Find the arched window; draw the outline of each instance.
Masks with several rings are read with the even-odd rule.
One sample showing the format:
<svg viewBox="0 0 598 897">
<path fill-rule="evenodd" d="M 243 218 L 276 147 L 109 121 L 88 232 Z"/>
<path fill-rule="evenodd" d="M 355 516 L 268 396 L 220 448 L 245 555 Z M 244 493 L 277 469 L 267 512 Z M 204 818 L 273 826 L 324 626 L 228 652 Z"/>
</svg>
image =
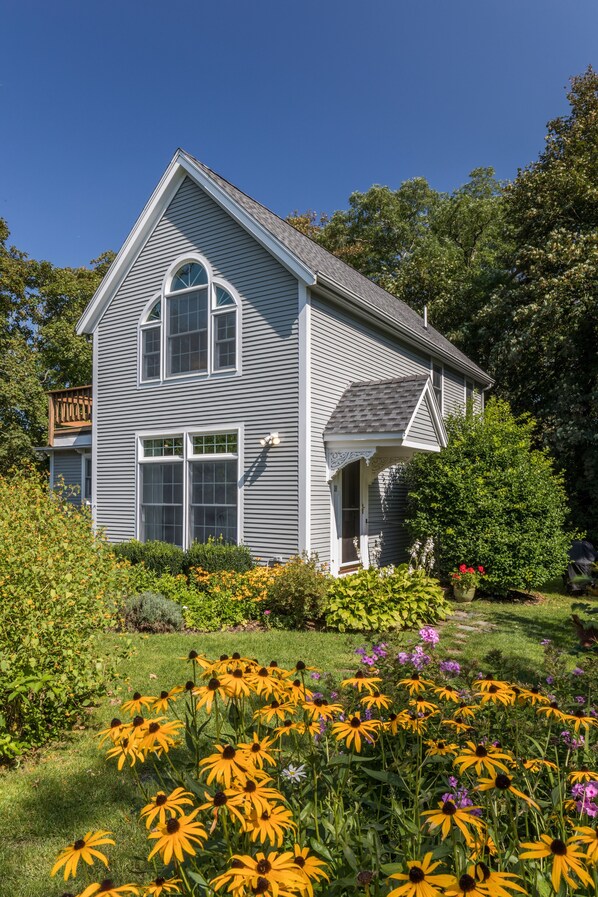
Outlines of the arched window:
<svg viewBox="0 0 598 897">
<path fill-rule="evenodd" d="M 187 261 L 177 267 L 166 281 L 163 296 L 150 305 L 141 323 L 141 380 L 145 382 L 197 375 L 236 371 L 237 364 L 238 303 L 229 287 L 212 281 L 205 267 L 198 261 Z"/>
</svg>

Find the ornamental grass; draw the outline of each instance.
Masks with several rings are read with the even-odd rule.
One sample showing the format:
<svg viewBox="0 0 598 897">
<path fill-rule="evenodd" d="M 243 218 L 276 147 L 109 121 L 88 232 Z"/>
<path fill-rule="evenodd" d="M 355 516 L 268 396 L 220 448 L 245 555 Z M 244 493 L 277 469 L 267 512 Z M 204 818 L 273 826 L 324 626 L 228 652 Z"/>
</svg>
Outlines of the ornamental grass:
<svg viewBox="0 0 598 897">
<path fill-rule="evenodd" d="M 550 693 L 539 685 L 524 685 L 492 675 L 462 676 L 457 661 L 423 662 L 423 650 L 393 657 L 383 644 L 360 651 L 356 670 L 337 685 L 330 676 L 300 660 L 292 669 L 235 654 L 212 659 L 192 651 L 182 662 L 182 680 L 153 695 L 135 693 L 122 706 L 120 715 L 98 737 L 116 775 L 134 776 L 139 789 L 138 824 L 147 834 L 147 850 L 134 881 L 113 881 L 109 869 L 110 831 L 87 832 L 62 849 L 51 874 L 63 876 L 69 895 L 185 895 L 189 897 L 313 897 L 317 894 L 376 897 L 547 897 L 552 894 L 594 897 L 598 890 L 598 758 L 594 744 L 598 719 L 589 694 Z M 437 641 L 429 627 L 421 631 L 427 649 Z"/>
</svg>

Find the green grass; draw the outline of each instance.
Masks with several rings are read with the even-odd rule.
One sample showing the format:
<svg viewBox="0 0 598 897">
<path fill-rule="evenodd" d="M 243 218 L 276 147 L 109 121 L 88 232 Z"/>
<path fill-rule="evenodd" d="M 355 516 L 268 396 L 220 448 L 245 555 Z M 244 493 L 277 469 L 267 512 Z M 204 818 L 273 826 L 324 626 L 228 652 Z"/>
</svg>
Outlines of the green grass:
<svg viewBox="0 0 598 897">
<path fill-rule="evenodd" d="M 267 662 L 273 659 L 284 666 L 303 659 L 337 675 L 355 667 L 354 649 L 365 642 L 363 636 L 313 632 L 290 633 L 276 631 L 260 633 L 223 633 L 204 635 L 133 636 L 134 655 L 125 665 L 126 678 L 117 684 L 90 716 L 85 727 L 66 736 L 14 770 L 0 774 L 0 818 L 3 824 L 3 836 L 0 840 L 0 894 L 15 897 L 59 897 L 65 892 L 78 892 L 75 887 L 47 878 L 58 849 L 90 829 L 105 828 L 114 832 L 117 846 L 109 849 L 112 876 L 119 881 L 140 880 L 148 845 L 136 819 L 140 803 L 130 774 L 117 774 L 114 766 L 108 766 L 93 736 L 115 715 L 119 704 L 132 689 L 152 694 L 188 679 L 188 668 L 182 659 L 192 647 L 211 656 L 237 651 Z M 541 604 L 478 602 L 454 607 L 469 616 L 450 619 L 442 628 L 441 649 L 449 655 L 483 665 L 488 652 L 500 650 L 503 655 L 500 672 L 536 681 L 542 658 L 541 639 L 550 638 L 569 655 L 572 667 L 576 662 L 577 639 L 568 619 L 577 602 L 554 589 Z M 110 635 L 105 640 L 109 649 L 115 649 L 130 636 Z M 414 634 L 406 633 L 397 640 L 404 644 L 415 641 Z"/>
</svg>

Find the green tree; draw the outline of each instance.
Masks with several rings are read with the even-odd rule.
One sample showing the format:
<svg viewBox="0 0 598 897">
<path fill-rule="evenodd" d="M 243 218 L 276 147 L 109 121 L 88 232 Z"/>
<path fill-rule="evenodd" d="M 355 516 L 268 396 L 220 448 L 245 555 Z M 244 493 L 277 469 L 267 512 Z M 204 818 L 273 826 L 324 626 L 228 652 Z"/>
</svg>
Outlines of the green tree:
<svg viewBox="0 0 598 897">
<path fill-rule="evenodd" d="M 408 465 L 408 500 L 407 523 L 412 541 L 434 539 L 438 569 L 445 576 L 461 564 L 485 566 L 488 576 L 486 583 L 494 593 L 504 593 L 510 588 L 530 589 L 539 587 L 565 570 L 572 533 L 565 531 L 568 508 L 562 478 L 554 469 L 548 453 L 533 447 L 534 421 L 528 418 L 517 420 L 504 400 L 490 399 L 483 414 L 458 414 L 448 419 L 449 444 L 440 454 L 417 454 Z"/>
<path fill-rule="evenodd" d="M 64 386 L 84 384 L 91 381 L 91 346 L 88 336 L 78 336 L 75 330 L 77 321 L 99 284 L 113 257 L 113 253 L 106 253 L 92 263 L 90 268 L 58 268 L 45 261 L 39 263 L 8 243 L 10 234 L 6 222 L 0 218 L 0 473 L 40 460 L 34 446 L 45 443 L 47 423 L 47 390 Z"/>
<path fill-rule="evenodd" d="M 590 67 L 583 75 L 572 79 L 568 96 L 570 112 L 550 122 L 545 148 L 538 160 L 520 172 L 505 194 L 504 205 L 511 250 L 505 256 L 504 266 L 511 272 L 506 284 L 495 291 L 476 321 L 482 346 L 479 353 L 497 380 L 498 390 L 510 399 L 516 411 L 528 411 L 537 419 L 542 445 L 549 447 L 565 474 L 577 524 L 598 536 L 598 76 Z"/>
</svg>

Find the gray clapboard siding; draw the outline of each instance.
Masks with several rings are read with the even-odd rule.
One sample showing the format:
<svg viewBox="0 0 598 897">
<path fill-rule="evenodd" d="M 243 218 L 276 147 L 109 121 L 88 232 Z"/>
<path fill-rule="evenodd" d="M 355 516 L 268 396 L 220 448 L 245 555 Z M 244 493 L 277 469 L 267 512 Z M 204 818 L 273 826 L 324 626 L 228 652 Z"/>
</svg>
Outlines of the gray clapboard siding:
<svg viewBox="0 0 598 897">
<path fill-rule="evenodd" d="M 425 398 L 423 399 L 407 431 L 407 440 L 431 446 L 438 446 L 438 440 L 428 403 Z"/>
<path fill-rule="evenodd" d="M 244 463 L 241 473 L 244 505 L 243 539 L 259 557 L 288 556 L 298 550 L 298 285 L 296 279 L 193 182 L 186 178 L 104 314 L 99 326 L 98 379 L 94 423 L 97 433 L 97 471 L 96 518 L 111 540 L 118 541 L 134 537 L 136 522 L 135 432 L 176 428 L 245 426 Z M 239 294 L 242 302 L 240 347 L 243 376 L 225 376 L 137 386 L 137 325 L 145 305 L 161 288 L 166 270 L 177 257 L 193 250 L 202 253 L 210 262 L 215 275 L 229 282 Z M 282 443 L 265 454 L 258 440 L 271 431 L 279 431 Z"/>
<path fill-rule="evenodd" d="M 444 415 L 453 414 L 460 410 L 462 410 L 465 402 L 465 391 L 464 379 L 462 375 L 445 367 L 444 370 L 444 381 L 443 385 L 444 389 Z"/>
<path fill-rule="evenodd" d="M 382 566 L 395 565 L 406 562 L 408 558 L 408 538 L 404 521 L 407 495 L 404 465 L 395 465 L 380 473 L 369 487 L 368 533 L 371 558 L 374 559 L 375 551 L 379 550 L 378 564 Z"/>
<path fill-rule="evenodd" d="M 326 463 L 323 433 L 326 424 L 341 395 L 351 383 L 420 374 L 428 377 L 430 370 L 430 358 L 417 353 L 405 344 L 387 335 L 375 327 L 353 317 L 326 300 L 312 294 L 311 331 L 311 405 L 312 413 L 311 450 L 311 548 L 319 554 L 321 561 L 330 562 L 331 503 L 330 488 L 326 481 Z"/>
<path fill-rule="evenodd" d="M 53 466 L 53 481 L 52 486 L 60 491 L 64 491 L 64 495 L 68 500 L 77 505 L 81 505 L 82 485 L 82 458 L 81 454 L 75 451 L 58 451 L 54 453 Z"/>
</svg>

